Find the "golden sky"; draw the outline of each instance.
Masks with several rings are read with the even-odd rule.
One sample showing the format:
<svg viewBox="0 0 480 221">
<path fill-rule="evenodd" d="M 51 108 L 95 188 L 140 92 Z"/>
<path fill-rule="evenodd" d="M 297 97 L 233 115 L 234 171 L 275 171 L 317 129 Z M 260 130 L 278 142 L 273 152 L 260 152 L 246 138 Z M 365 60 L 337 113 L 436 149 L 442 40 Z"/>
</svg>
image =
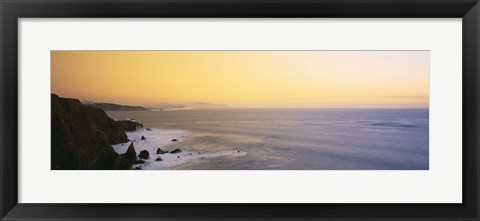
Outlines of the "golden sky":
<svg viewBox="0 0 480 221">
<path fill-rule="evenodd" d="M 204 102 L 228 105 L 232 107 L 323 107 L 368 108 L 428 108 L 429 84 L 429 51 L 424 51 L 51 51 L 51 91 L 59 96 L 77 98 L 83 100 L 147 106 L 151 107 L 161 103 L 172 103 L 177 104 L 193 102 Z"/>
</svg>

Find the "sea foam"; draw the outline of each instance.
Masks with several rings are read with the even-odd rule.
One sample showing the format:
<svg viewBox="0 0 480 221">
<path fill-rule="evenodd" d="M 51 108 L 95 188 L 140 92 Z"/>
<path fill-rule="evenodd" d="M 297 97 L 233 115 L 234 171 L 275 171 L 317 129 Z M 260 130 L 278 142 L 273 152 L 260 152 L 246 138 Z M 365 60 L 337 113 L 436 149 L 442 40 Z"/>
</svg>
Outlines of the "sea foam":
<svg viewBox="0 0 480 221">
<path fill-rule="evenodd" d="M 155 128 L 151 128 L 150 130 L 143 129 L 139 129 L 136 131 L 130 132 L 126 132 L 129 142 L 120 144 L 112 145 L 113 149 L 119 154 L 122 154 L 126 152 L 130 143 L 133 142 L 135 149 L 138 155 L 143 150 L 147 150 L 150 156 L 149 159 L 142 159 L 146 162 L 143 164 L 136 164 L 132 167 L 139 167 L 142 169 L 151 170 L 168 169 L 173 168 L 182 164 L 219 157 L 236 157 L 245 156 L 248 152 L 237 150 L 228 150 L 213 152 L 201 152 L 188 150 L 186 147 L 172 147 L 173 144 L 180 143 L 191 135 L 181 130 L 167 130 Z M 181 149 L 183 152 L 172 154 L 173 153 L 158 154 L 156 153 L 158 148 L 160 148 L 164 151 L 171 151 L 177 148 Z M 161 161 L 156 161 L 157 158 L 161 158 Z M 145 140 L 141 140 L 142 136 L 144 136 Z M 180 141 L 171 141 L 175 139 Z"/>
</svg>

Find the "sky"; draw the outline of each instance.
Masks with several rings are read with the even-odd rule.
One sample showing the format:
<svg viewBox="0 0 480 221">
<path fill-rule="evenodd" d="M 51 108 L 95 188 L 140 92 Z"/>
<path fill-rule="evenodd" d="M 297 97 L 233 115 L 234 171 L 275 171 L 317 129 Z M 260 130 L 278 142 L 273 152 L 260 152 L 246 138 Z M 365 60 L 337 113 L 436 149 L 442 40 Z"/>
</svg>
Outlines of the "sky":
<svg viewBox="0 0 480 221">
<path fill-rule="evenodd" d="M 429 99 L 429 51 L 51 51 L 51 92 L 63 97 L 76 98 L 82 100 L 154 107 L 164 103 L 179 104 L 195 102 L 205 102 L 243 108 L 419 108 L 427 108 Z"/>
</svg>

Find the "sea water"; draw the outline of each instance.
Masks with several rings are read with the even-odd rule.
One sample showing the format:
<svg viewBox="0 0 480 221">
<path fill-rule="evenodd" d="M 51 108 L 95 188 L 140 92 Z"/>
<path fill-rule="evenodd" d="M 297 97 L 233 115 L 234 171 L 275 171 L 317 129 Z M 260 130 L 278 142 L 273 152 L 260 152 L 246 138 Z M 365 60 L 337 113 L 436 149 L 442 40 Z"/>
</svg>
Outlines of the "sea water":
<svg viewBox="0 0 480 221">
<path fill-rule="evenodd" d="M 145 148 L 152 154 L 144 169 L 259 170 L 429 170 L 429 109 L 242 109 L 226 108 L 224 109 L 199 109 L 168 111 L 108 111 L 108 115 L 117 120 L 131 118 L 144 124 L 145 128 L 152 128 L 152 131 L 142 130 L 128 134 L 130 139 L 136 140 L 135 145 L 137 152 Z M 169 154 L 159 155 L 164 161 L 154 161 L 157 156 L 155 150 L 159 147 L 166 151 L 178 148 L 184 151 L 179 155 Z M 118 153 L 125 152 L 128 144 L 115 146 Z M 142 135 L 146 137 L 146 141 L 139 141 Z M 179 142 L 174 142 L 170 139 L 179 139 Z"/>
</svg>

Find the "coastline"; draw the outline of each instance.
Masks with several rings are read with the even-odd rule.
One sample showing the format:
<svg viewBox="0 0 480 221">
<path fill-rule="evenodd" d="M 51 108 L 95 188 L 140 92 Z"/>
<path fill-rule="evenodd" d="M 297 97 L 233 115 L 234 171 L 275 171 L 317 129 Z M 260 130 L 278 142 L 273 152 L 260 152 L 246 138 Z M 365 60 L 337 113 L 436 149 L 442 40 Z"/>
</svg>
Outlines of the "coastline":
<svg viewBox="0 0 480 221">
<path fill-rule="evenodd" d="M 182 170 L 225 169 L 321 169 L 329 170 L 338 169 L 428 169 L 428 133 L 428 110 L 342 110 L 279 110 L 273 111 L 266 109 L 249 110 L 241 109 L 189 111 L 168 111 L 164 112 L 138 111 L 112 111 L 106 112 L 100 108 L 82 105 L 78 99 L 61 98 L 52 93 L 51 131 L 51 170 L 120 170 L 143 169 L 149 170 L 176 169 Z"/>
<path fill-rule="evenodd" d="M 388 111 L 375 109 L 371 110 L 346 109 L 342 110 L 304 109 L 233 109 L 219 109 L 155 112 L 144 111 L 136 112 L 107 112 L 113 119 L 133 118 L 145 124 L 145 129 L 154 128 L 169 130 L 179 130 L 187 132 L 187 136 L 178 142 L 165 141 L 162 150 L 169 151 L 177 148 L 183 151 L 191 151 L 192 155 L 179 155 L 182 159 L 169 165 L 158 166 L 159 169 L 186 170 L 256 170 L 260 169 L 269 170 L 342 170 L 377 170 L 381 169 L 416 170 L 428 169 L 428 109 L 411 110 L 397 109 Z M 185 157 L 195 157 L 199 150 L 203 154 L 226 150 L 218 155 L 225 154 L 234 150 L 246 151 L 247 155 L 243 157 L 224 156 L 215 158 L 203 159 L 189 159 Z M 142 149 L 135 143 L 135 150 L 139 153 Z M 154 150 L 150 150 L 150 157 L 156 157 Z M 144 168 L 157 168 L 152 164 Z"/>
<path fill-rule="evenodd" d="M 131 143 L 133 143 L 135 150 L 137 154 L 144 150 L 148 151 L 149 155 L 148 159 L 138 159 L 146 162 L 143 163 L 133 164 L 131 169 L 152 170 L 173 169 L 177 166 L 184 164 L 207 159 L 225 156 L 229 156 L 238 157 L 247 155 L 247 152 L 238 150 L 229 150 L 213 152 L 203 152 L 193 151 L 184 146 L 180 148 L 181 152 L 171 153 L 170 152 L 179 148 L 177 144 L 181 144 L 184 140 L 189 139 L 192 135 L 184 131 L 178 130 L 172 130 L 153 128 L 138 128 L 137 130 L 125 132 L 129 140 L 129 142 L 112 145 L 113 150 L 120 155 L 125 154 Z M 167 153 L 157 153 L 158 148 Z M 143 135 L 145 139 L 141 139 Z M 159 157 L 161 160 L 157 160 Z"/>
</svg>

